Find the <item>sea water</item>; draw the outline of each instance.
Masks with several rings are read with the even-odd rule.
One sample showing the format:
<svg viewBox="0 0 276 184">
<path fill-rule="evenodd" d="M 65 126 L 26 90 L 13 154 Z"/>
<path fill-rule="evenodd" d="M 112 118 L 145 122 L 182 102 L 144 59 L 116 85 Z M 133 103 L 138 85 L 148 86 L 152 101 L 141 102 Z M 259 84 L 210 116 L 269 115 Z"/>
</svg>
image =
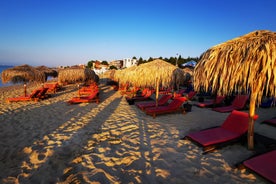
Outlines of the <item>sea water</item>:
<svg viewBox="0 0 276 184">
<path fill-rule="evenodd" d="M 8 69 L 8 68 L 12 68 L 13 66 L 0 65 L 0 87 L 6 86 L 10 86 L 14 84 L 10 83 L 7 83 L 3 84 L 2 81 L 1 77 L 2 75 L 2 71 Z"/>
</svg>

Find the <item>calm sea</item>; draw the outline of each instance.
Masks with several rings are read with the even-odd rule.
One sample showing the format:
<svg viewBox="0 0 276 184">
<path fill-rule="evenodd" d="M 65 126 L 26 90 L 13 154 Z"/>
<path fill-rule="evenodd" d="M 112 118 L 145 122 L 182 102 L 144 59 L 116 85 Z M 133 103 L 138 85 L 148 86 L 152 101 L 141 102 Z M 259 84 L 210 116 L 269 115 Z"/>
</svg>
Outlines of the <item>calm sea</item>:
<svg viewBox="0 0 276 184">
<path fill-rule="evenodd" d="M 13 85 L 14 84 L 10 83 L 3 84 L 1 79 L 2 71 L 8 69 L 8 68 L 12 68 L 14 66 L 1 66 L 0 64 L 0 87 Z"/>
</svg>

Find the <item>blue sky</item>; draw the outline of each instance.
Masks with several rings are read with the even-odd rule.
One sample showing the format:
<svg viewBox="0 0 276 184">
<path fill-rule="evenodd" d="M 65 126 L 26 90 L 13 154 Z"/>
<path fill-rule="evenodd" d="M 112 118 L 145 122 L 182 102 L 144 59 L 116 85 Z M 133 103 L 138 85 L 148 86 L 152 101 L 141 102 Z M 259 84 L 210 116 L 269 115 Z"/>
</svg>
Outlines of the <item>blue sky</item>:
<svg viewBox="0 0 276 184">
<path fill-rule="evenodd" d="M 221 1 L 215 0 L 160 0 L 156 1 L 150 0 L 0 0 L 0 64 L 11 64 L 15 65 L 28 64 L 35 66 L 45 65 L 50 66 L 68 66 L 78 64 L 85 64 L 91 60 L 104 60 L 108 61 L 125 58 L 140 57 L 147 59 L 151 57 L 176 57 L 176 53 L 184 57 L 198 57 L 206 50 L 215 45 L 256 30 L 265 30 L 276 31 L 276 0 L 225 0 Z"/>
</svg>

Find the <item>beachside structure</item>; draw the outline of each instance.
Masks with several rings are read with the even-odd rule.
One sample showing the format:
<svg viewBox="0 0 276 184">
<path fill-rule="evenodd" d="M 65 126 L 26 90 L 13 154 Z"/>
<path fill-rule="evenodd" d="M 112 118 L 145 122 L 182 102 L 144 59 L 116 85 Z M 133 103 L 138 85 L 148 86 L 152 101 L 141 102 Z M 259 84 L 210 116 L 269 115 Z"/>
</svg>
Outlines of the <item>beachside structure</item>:
<svg viewBox="0 0 276 184">
<path fill-rule="evenodd" d="M 111 61 L 109 64 L 110 66 L 114 66 L 118 69 L 121 69 L 123 66 L 123 60 L 113 60 L 115 61 Z"/>
<path fill-rule="evenodd" d="M 109 68 L 109 66 L 107 65 L 100 64 L 102 63 L 99 61 L 97 61 L 93 63 L 93 70 L 97 75 L 105 73 Z"/>
<path fill-rule="evenodd" d="M 112 65 L 119 69 L 128 68 L 132 66 L 133 66 L 137 65 L 137 61 L 138 63 L 137 59 L 134 59 L 126 58 L 124 59 L 111 61 L 109 65 Z"/>
<path fill-rule="evenodd" d="M 134 59 L 127 58 L 123 59 L 123 64 L 122 68 L 126 68 L 137 65 L 137 59 Z"/>
</svg>

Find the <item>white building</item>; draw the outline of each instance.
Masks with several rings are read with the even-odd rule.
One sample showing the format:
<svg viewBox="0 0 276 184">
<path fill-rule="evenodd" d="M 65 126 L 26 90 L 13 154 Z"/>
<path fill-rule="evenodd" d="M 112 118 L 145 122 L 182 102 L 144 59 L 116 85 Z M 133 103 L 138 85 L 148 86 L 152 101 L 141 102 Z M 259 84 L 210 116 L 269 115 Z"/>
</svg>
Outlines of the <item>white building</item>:
<svg viewBox="0 0 276 184">
<path fill-rule="evenodd" d="M 123 59 L 123 64 L 122 68 L 127 68 L 132 66 L 137 65 L 137 60 L 135 59 L 125 58 L 127 59 Z"/>
</svg>

